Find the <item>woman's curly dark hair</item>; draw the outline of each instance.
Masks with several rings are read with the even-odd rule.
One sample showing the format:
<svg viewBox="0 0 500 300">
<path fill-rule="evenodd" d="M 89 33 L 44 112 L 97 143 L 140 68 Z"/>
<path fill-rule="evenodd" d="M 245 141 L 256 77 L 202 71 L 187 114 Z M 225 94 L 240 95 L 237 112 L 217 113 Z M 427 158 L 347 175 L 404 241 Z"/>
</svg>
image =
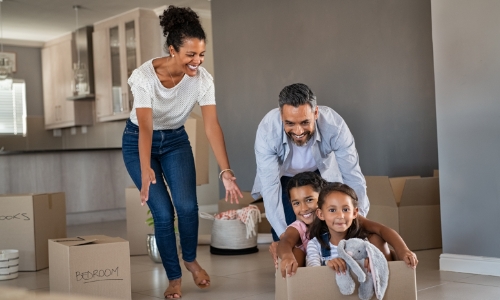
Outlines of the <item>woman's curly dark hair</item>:
<svg viewBox="0 0 500 300">
<path fill-rule="evenodd" d="M 347 185 L 339 182 L 335 182 L 333 183 L 329 183 L 324 186 L 321 191 L 318 198 L 318 209 L 321 209 L 325 203 L 326 197 L 330 194 L 334 192 L 340 192 L 347 195 L 351 198 L 354 209 L 358 207 L 358 198 L 355 191 Z M 320 219 L 316 216 L 313 222 L 309 227 L 308 232 L 310 239 L 316 237 L 319 243 L 326 249 L 330 249 L 329 244 L 324 242 L 322 236 L 324 233 L 328 233 L 329 239 L 330 237 L 329 229 L 326 222 Z M 363 239 L 368 236 L 367 232 L 362 229 L 359 222 L 356 217 L 352 222 L 346 233 L 345 240 L 352 238 L 359 238 Z"/>
<path fill-rule="evenodd" d="M 160 17 L 160 24 L 163 31 L 163 35 L 167 37 L 165 45 L 166 52 L 169 52 L 168 48 L 171 44 L 177 53 L 183 44 L 185 38 L 197 38 L 204 41 L 206 40 L 205 32 L 202 27 L 197 14 L 190 8 L 181 8 L 170 5 L 163 13 Z"/>
</svg>

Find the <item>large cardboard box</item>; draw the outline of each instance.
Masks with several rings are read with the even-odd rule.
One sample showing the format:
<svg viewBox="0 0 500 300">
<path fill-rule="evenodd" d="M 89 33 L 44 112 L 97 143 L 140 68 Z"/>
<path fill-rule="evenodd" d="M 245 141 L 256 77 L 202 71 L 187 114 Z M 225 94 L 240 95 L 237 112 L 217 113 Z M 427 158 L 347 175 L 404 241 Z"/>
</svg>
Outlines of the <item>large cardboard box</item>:
<svg viewBox="0 0 500 300">
<path fill-rule="evenodd" d="M 264 204 L 262 200 L 254 200 L 250 192 L 242 192 L 243 196 L 243 199 L 238 198 L 239 204 L 228 202 L 225 201 L 225 198 L 218 200 L 218 212 L 222 212 L 230 210 L 234 210 L 242 208 L 247 206 L 250 204 L 256 205 L 260 209 L 261 213 L 265 213 Z M 271 233 L 271 226 L 266 217 L 262 217 L 262 221 L 258 225 L 258 232 L 267 234 Z"/>
<path fill-rule="evenodd" d="M 126 193 L 126 217 L 127 237 L 130 247 L 130 255 L 143 255 L 148 254 L 146 242 L 147 235 L 154 233 L 154 227 L 146 225 L 146 219 L 152 215 L 146 214 L 149 208 L 147 205 L 141 206 L 140 197 L 140 191 L 135 186 L 126 188 L 125 195 Z"/>
<path fill-rule="evenodd" d="M 23 288 L 12 287 L 6 286 L 0 286 L 0 300 L 105 300 L 110 298 L 95 297 L 91 296 L 74 296 L 66 294 L 58 293 L 44 293 L 36 292 L 36 293 L 32 290 L 27 290 Z"/>
<path fill-rule="evenodd" d="M 421 178 L 417 176 L 407 177 L 389 178 L 386 176 L 366 176 L 367 188 L 367 194 L 370 201 L 370 210 L 367 217 L 371 220 L 381 223 L 397 231 L 411 250 L 420 250 L 438 248 L 442 247 L 441 225 L 440 216 L 439 178 L 435 177 Z"/>
<path fill-rule="evenodd" d="M 277 269 L 275 279 L 275 300 L 313 299 L 336 299 L 340 300 L 347 299 L 359 299 L 358 292 L 359 283 L 356 283 L 356 291 L 351 295 L 346 296 L 341 294 L 335 281 L 335 272 L 329 267 L 323 266 L 321 267 L 304 267 L 298 268 L 297 273 L 290 277 L 282 278 L 279 268 Z M 403 261 L 396 261 L 394 262 L 389 262 L 389 270 L 390 274 L 388 286 L 383 300 L 417 300 L 416 277 L 415 270 L 407 267 Z"/>
<path fill-rule="evenodd" d="M 187 133 L 188 134 L 194 157 L 196 170 L 196 185 L 208 184 L 209 182 L 208 169 L 209 171 L 209 164 L 208 139 L 207 139 L 204 127 L 203 118 L 195 113 L 191 113 L 184 126 Z"/>
<path fill-rule="evenodd" d="M 52 193 L 50 194 L 32 194 L 10 195 L 0 195 L 0 249 L 15 249 L 19 250 L 19 271 L 35 271 L 49 267 L 48 254 L 48 240 L 56 238 L 66 238 L 66 212 L 65 197 L 64 193 Z"/>
<path fill-rule="evenodd" d="M 94 236 L 83 236 L 71 238 L 49 240 L 49 261 L 50 265 L 49 270 L 50 288 L 51 292 L 56 292 L 74 294 L 80 294 L 121 299 L 131 299 L 131 283 L 130 260 L 129 246 L 128 241 L 118 237 L 110 237 L 102 235 L 96 235 Z"/>
</svg>

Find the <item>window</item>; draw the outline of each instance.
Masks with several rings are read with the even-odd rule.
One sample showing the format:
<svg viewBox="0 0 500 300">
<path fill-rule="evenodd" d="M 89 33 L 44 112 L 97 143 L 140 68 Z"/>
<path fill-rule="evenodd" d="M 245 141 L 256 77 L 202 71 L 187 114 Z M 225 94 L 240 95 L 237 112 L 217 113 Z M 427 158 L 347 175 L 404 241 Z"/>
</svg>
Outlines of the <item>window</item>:
<svg viewBox="0 0 500 300">
<path fill-rule="evenodd" d="M 24 80 L 14 80 L 12 90 L 0 90 L 0 135 L 26 135 L 26 92 Z"/>
</svg>

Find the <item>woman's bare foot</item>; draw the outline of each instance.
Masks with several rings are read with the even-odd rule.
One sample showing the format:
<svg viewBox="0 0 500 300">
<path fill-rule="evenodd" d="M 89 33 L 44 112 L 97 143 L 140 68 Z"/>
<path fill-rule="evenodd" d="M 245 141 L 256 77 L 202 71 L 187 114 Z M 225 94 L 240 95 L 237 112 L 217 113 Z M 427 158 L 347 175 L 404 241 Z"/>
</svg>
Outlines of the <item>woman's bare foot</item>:
<svg viewBox="0 0 500 300">
<path fill-rule="evenodd" d="M 185 267 L 191 272 L 196 285 L 201 288 L 206 288 L 210 286 L 210 278 L 204 269 L 200 266 L 196 260 L 192 262 L 188 262 L 184 261 Z"/>
<path fill-rule="evenodd" d="M 177 299 L 182 297 L 181 290 L 181 278 L 180 278 L 178 279 L 177 279 L 169 281 L 169 285 L 167 289 L 166 289 L 164 293 L 164 297 L 168 299 Z"/>
</svg>

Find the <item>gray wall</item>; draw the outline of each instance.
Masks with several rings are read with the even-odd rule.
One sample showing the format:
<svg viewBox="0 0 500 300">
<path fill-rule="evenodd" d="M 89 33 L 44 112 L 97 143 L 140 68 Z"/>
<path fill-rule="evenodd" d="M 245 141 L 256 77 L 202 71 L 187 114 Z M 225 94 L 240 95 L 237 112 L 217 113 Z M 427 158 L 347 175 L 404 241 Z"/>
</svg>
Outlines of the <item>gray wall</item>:
<svg viewBox="0 0 500 300">
<path fill-rule="evenodd" d="M 12 52 L 16 53 L 16 73 L 13 74 L 14 79 L 24 79 L 26 83 L 26 88 L 27 116 L 43 116 L 43 96 L 42 77 L 41 54 L 41 48 L 4 45 L 4 52 Z"/>
<path fill-rule="evenodd" d="M 343 0 L 256 0 L 252 1 L 212 0 L 212 16 L 214 40 L 214 66 L 217 77 L 215 82 L 219 116 L 224 132 L 231 164 L 236 173 L 241 189 L 251 189 L 256 170 L 253 146 L 257 125 L 266 113 L 277 106 L 279 92 L 286 85 L 299 82 L 307 83 L 316 94 L 320 105 L 329 105 L 343 116 L 355 137 L 362 170 L 365 175 L 386 175 L 393 176 L 414 175 L 431 176 L 438 165 L 432 46 L 430 1 L 412 0 L 347 1 Z"/>
<path fill-rule="evenodd" d="M 439 154 L 443 253 L 460 254 L 500 258 L 500 232 L 498 231 L 500 210 L 500 39 L 500 2 L 496 0 L 432 0 L 432 15 L 436 84 L 436 101 Z"/>
</svg>

